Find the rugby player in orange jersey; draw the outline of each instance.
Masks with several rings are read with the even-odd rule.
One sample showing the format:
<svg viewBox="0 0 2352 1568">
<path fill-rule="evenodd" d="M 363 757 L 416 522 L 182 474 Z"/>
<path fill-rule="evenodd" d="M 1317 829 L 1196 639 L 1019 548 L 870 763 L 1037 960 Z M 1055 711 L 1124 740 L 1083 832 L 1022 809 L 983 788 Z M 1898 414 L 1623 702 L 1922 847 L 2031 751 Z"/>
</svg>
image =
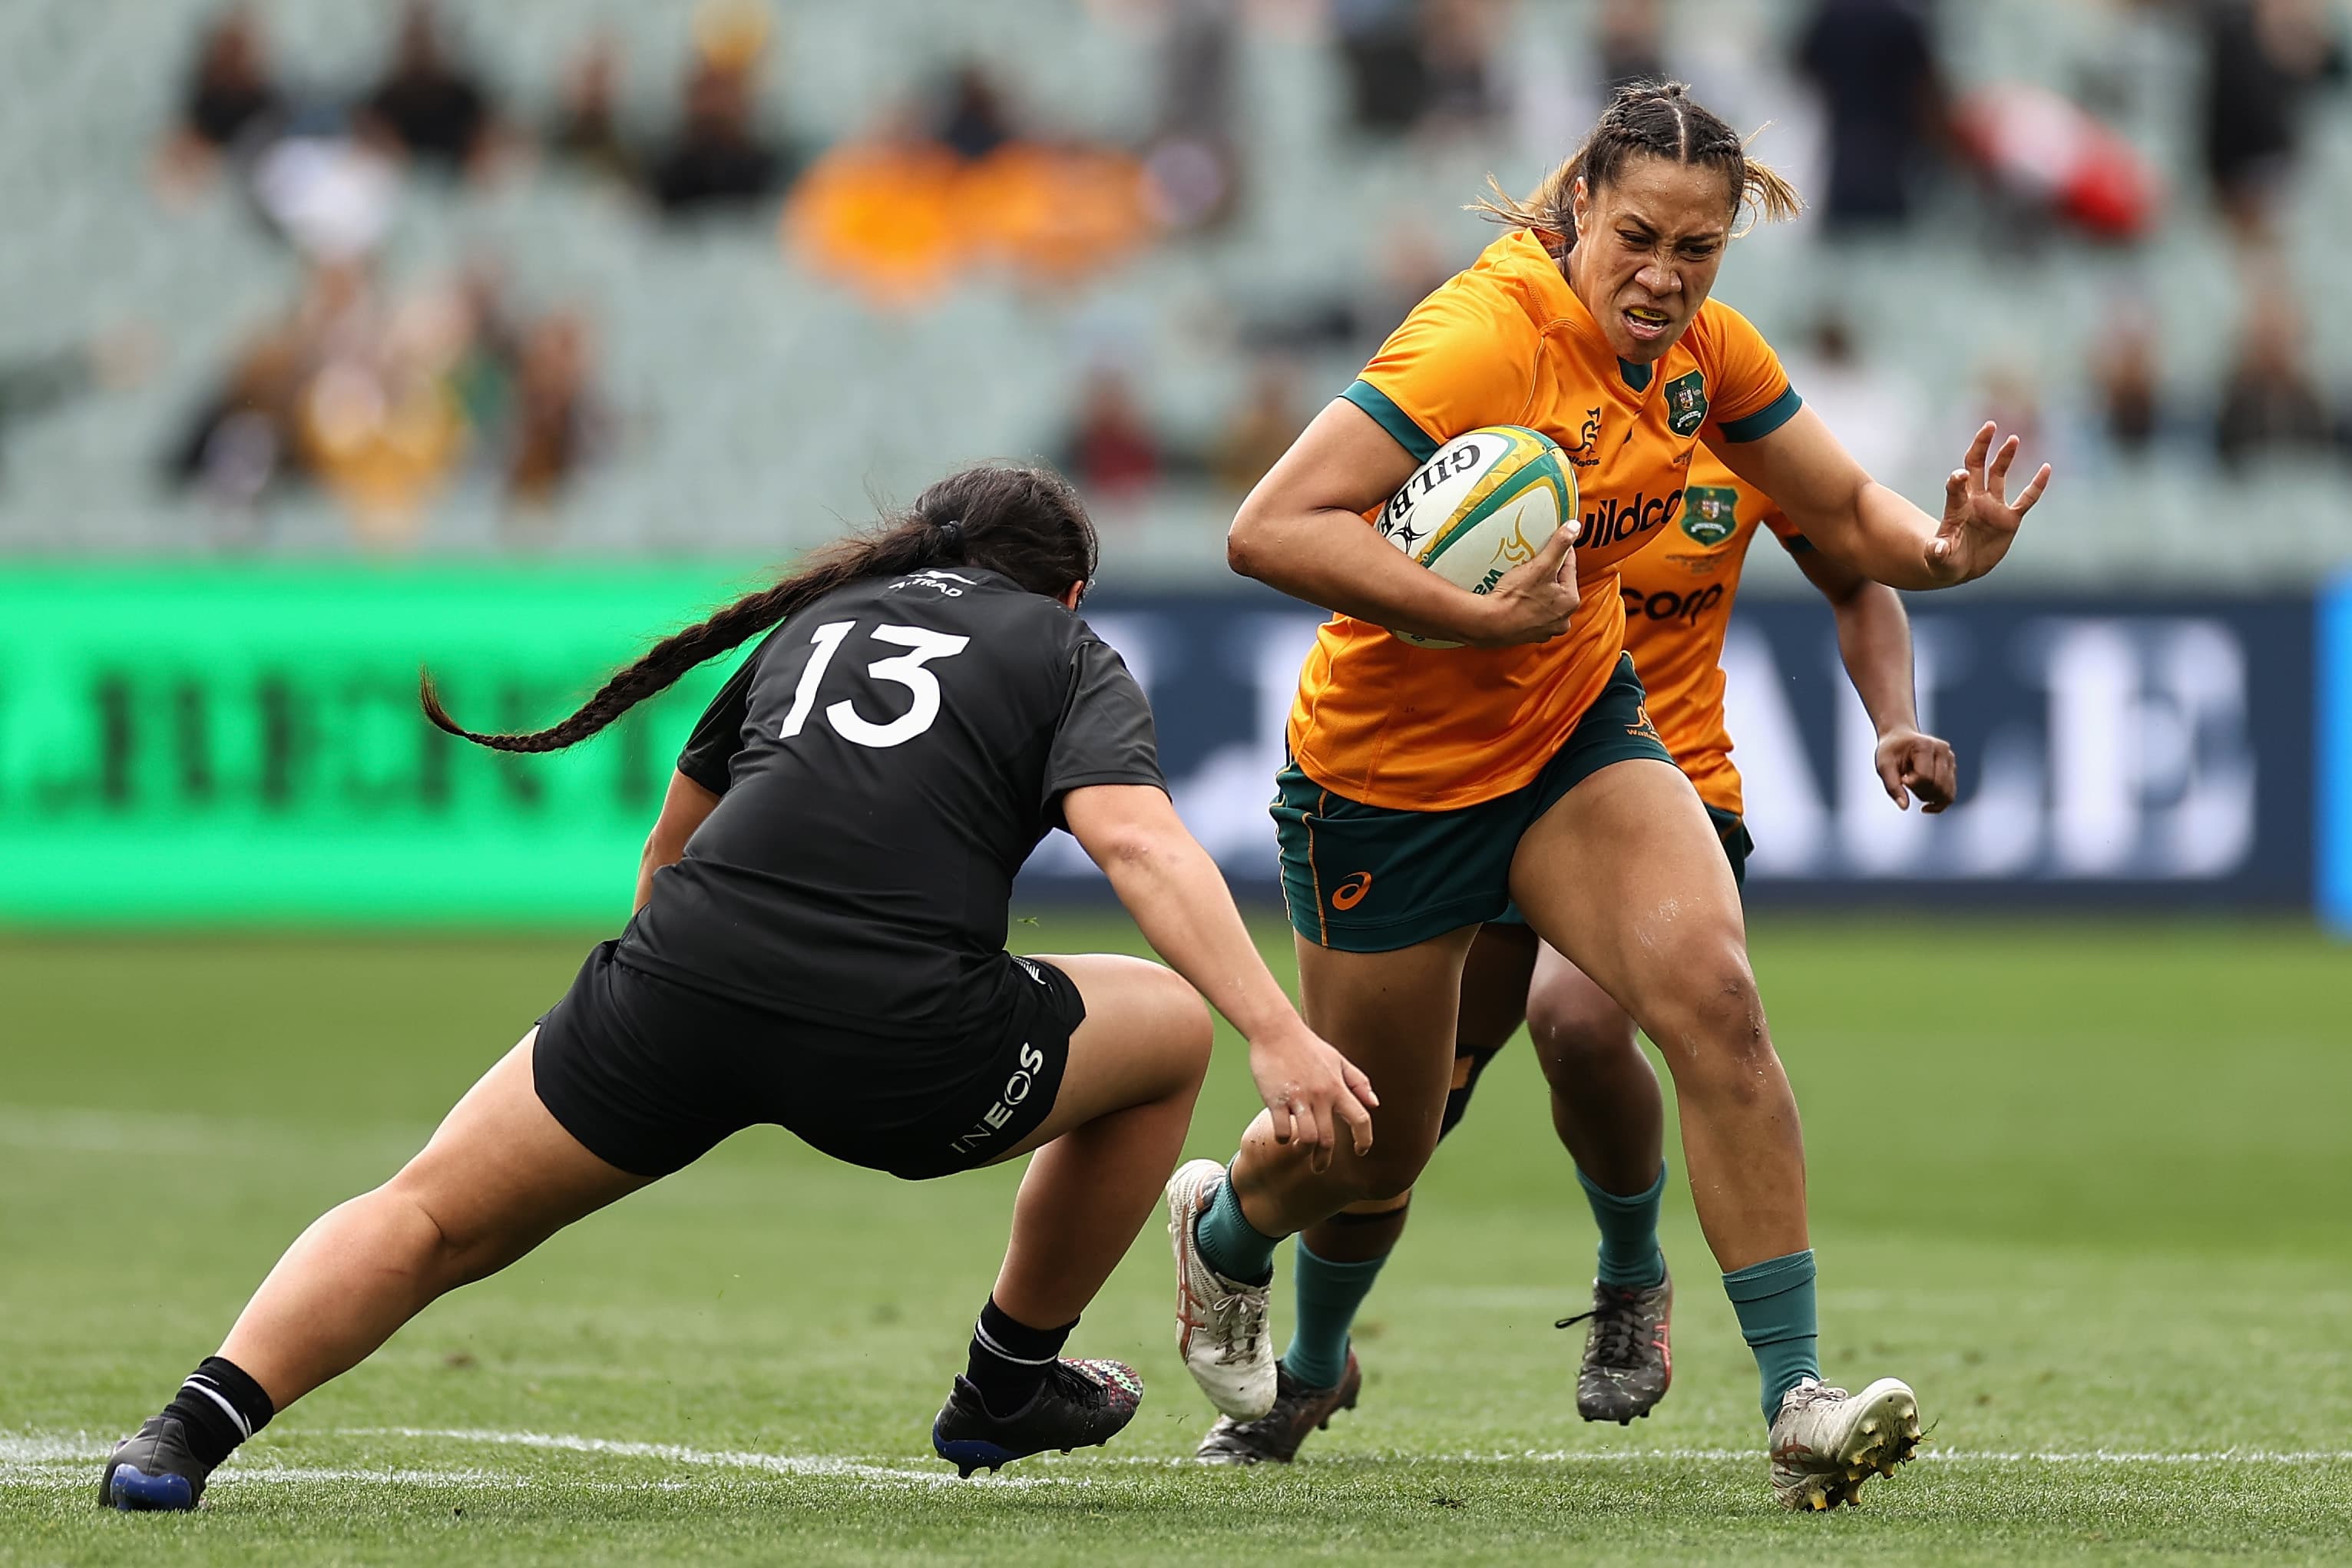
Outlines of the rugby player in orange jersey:
<svg viewBox="0 0 2352 1568">
<path fill-rule="evenodd" d="M 1560 1323 L 1589 1322 L 1577 1400 L 1584 1419 L 1625 1422 L 1648 1414 L 1669 1386 L 1672 1287 L 1655 1230 L 1665 1183 L 1662 1096 L 1630 1015 L 1512 913 L 1481 930 L 1465 964 L 1452 1086 L 1440 1124 L 1441 1140 L 1459 1122 L 1482 1071 L 1526 1020 L 1550 1086 L 1553 1125 L 1570 1153 L 1601 1234 L 1591 1310 Z M 1768 529 L 1833 607 L 1846 670 L 1876 730 L 1875 769 L 1897 807 L 1916 794 L 1926 813 L 1940 812 L 1955 797 L 1956 763 L 1949 744 L 1917 729 L 1908 620 L 1899 595 L 1815 551 L 1770 501 L 1703 448 L 1692 459 L 1679 520 L 1620 569 L 1627 644 L 1648 694 L 1647 712 L 1714 822 L 1738 882 L 1751 847 L 1725 712 L 1724 643 L 1743 564 L 1759 529 Z M 1257 1421 L 1220 1420 L 1199 1448 L 1202 1460 L 1238 1464 L 1290 1461 L 1309 1435 L 1358 1400 L 1362 1377 L 1349 1342 L 1350 1324 L 1405 1226 L 1411 1194 L 1357 1205 L 1301 1232 L 1293 1267 L 1295 1328 L 1278 1365 L 1276 1407 Z"/>
<path fill-rule="evenodd" d="M 1615 997 L 1662 1047 L 1675 1079 L 1683 1144 L 1699 1218 L 1758 1364 L 1775 1497 L 1789 1508 L 1830 1508 L 1914 1452 L 1919 1429 L 1913 1391 L 1889 1377 L 1849 1394 L 1821 1380 L 1799 1118 L 1747 961 L 1738 892 L 1699 797 L 1648 721 L 1625 641 L 1616 566 L 1679 515 L 1688 460 L 1703 439 L 1822 550 L 1893 587 L 1934 588 L 1972 579 L 1995 566 L 2049 479 L 2046 468 L 2011 502 L 2006 480 L 2017 447 L 1985 426 L 1948 482 L 1940 520 L 1872 480 L 1791 388 L 1769 344 L 1738 312 L 1708 298 L 1743 204 L 1786 216 L 1798 198 L 1679 83 L 1622 89 L 1580 151 L 1528 201 L 1493 204 L 1513 231 L 1416 307 L 1347 392 L 1325 409 L 1245 500 L 1228 536 L 1235 569 L 1333 611 L 1303 669 L 1274 813 L 1308 1020 L 1380 1086 L 1377 1146 L 1314 1170 L 1253 1121 L 1230 1167 L 1193 1161 L 1171 1178 L 1167 1201 L 1180 1268 L 1179 1343 L 1189 1371 L 1226 1416 L 1263 1417 L 1278 1393 L 1265 1311 L 1276 1242 L 1355 1204 L 1409 1192 L 1434 1145 L 1450 1082 L 1464 961 L 1480 927 L 1515 902 L 1535 931 Z M 1457 588 L 1381 541 L 1366 521 L 1447 438 L 1498 423 L 1534 427 L 1559 443 L 1578 467 L 1582 513 L 1483 596 Z M 1391 628 L 1466 646 L 1433 650 L 1405 644 Z"/>
</svg>

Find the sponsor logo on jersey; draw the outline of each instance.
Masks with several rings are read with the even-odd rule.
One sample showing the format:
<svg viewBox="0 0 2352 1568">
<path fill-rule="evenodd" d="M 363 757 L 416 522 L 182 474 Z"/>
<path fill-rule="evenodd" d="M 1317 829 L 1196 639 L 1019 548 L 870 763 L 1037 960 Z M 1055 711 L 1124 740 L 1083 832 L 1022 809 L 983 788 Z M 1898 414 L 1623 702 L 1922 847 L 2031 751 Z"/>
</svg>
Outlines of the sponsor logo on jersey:
<svg viewBox="0 0 2352 1568">
<path fill-rule="evenodd" d="M 1001 1131 L 1035 1087 L 1036 1076 L 1046 1061 L 1043 1053 L 1027 1042 L 1023 1043 L 1015 1069 L 992 1106 L 968 1132 L 951 1142 L 950 1148 L 957 1153 L 970 1153 Z M 1015 958 L 1015 962 L 1033 969 L 1025 961 Z"/>
<path fill-rule="evenodd" d="M 1344 911 L 1351 910 L 1362 901 L 1373 881 L 1373 875 L 1368 871 L 1360 871 L 1353 874 L 1333 889 L 1330 901 L 1335 909 Z"/>
<path fill-rule="evenodd" d="M 1670 517 L 1685 493 L 1678 489 L 1661 500 L 1650 500 L 1639 491 L 1622 503 L 1613 499 L 1602 500 L 1583 513 L 1583 530 L 1576 542 L 1580 549 L 1606 546 L 1657 528 Z"/>
<path fill-rule="evenodd" d="M 1685 510 L 1681 521 L 1682 531 L 1694 541 L 1711 547 L 1727 542 L 1738 531 L 1737 489 L 1727 487 L 1694 487 L 1685 491 Z"/>
<path fill-rule="evenodd" d="M 1695 435 L 1706 424 L 1708 409 L 1704 372 L 1693 371 L 1666 384 L 1664 394 L 1668 415 L 1668 426 L 1676 436 L 1687 437 Z"/>
<path fill-rule="evenodd" d="M 1573 466 L 1589 468 L 1599 462 L 1598 449 L 1602 409 L 1596 407 L 1589 410 L 1580 428 L 1579 439 L 1574 446 L 1562 445 L 1563 454 Z"/>
<path fill-rule="evenodd" d="M 929 569 L 916 573 L 889 584 L 885 592 L 895 592 L 904 588 L 920 587 L 933 589 L 949 597 L 961 597 L 964 588 L 950 585 L 979 586 L 978 579 L 941 569 Z"/>
<path fill-rule="evenodd" d="M 1713 584 L 1681 595 L 1670 589 L 1645 594 L 1637 589 L 1621 586 L 1621 595 L 1628 619 L 1643 619 L 1695 625 L 1704 615 L 1720 605 L 1726 593 L 1721 584 Z"/>
</svg>

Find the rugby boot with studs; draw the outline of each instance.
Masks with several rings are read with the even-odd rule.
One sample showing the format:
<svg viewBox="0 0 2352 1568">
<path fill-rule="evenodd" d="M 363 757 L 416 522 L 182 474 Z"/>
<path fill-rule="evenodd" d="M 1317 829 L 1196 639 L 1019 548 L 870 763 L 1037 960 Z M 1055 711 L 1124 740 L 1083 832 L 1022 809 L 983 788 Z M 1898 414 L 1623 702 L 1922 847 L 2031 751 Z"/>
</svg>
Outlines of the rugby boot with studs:
<svg viewBox="0 0 2352 1568">
<path fill-rule="evenodd" d="M 1276 1360 L 1266 1328 L 1270 1284 L 1251 1285 L 1229 1279 L 1211 1267 L 1200 1252 L 1194 1223 L 1227 1177 L 1224 1168 L 1212 1160 L 1190 1161 L 1174 1173 L 1164 1190 L 1178 1281 L 1178 1349 L 1193 1378 L 1223 1416 L 1250 1421 L 1266 1415 L 1275 1403 L 1276 1386 Z"/>
<path fill-rule="evenodd" d="M 182 1420 L 160 1415 L 146 1421 L 136 1434 L 119 1444 L 103 1469 L 98 1501 L 125 1511 L 194 1510 L 202 1497 L 210 1470 L 190 1451 Z"/>
<path fill-rule="evenodd" d="M 1853 1394 L 1809 1378 L 1787 1391 L 1769 1430 L 1770 1480 L 1779 1503 L 1793 1510 L 1817 1510 L 1858 1504 L 1863 1485 L 1872 1475 L 1892 1476 L 1896 1467 L 1915 1458 L 1923 1436 L 1915 1394 L 1907 1384 L 1896 1379 L 1880 1379 Z"/>
<path fill-rule="evenodd" d="M 974 1384 L 960 1374 L 931 1430 L 935 1451 L 967 1479 L 978 1468 L 994 1470 L 1014 1460 L 1055 1448 L 1066 1454 L 1076 1447 L 1105 1445 L 1132 1420 L 1143 1394 L 1142 1381 L 1133 1369 L 1117 1361 L 1061 1359 L 1047 1369 L 1039 1391 L 1022 1409 L 1003 1417 L 991 1414 Z"/>
<path fill-rule="evenodd" d="M 1557 1329 L 1590 1322 L 1578 1380 L 1577 1403 L 1580 1415 L 1588 1422 L 1611 1421 L 1628 1426 L 1635 1417 L 1646 1417 L 1668 1391 L 1672 1374 L 1670 1332 L 1673 1290 L 1670 1274 L 1654 1287 L 1621 1287 L 1595 1281 L 1591 1311 L 1558 1321 Z"/>
<path fill-rule="evenodd" d="M 1266 1415 L 1242 1422 L 1228 1416 L 1218 1419 L 1194 1456 L 1200 1462 L 1244 1466 L 1270 1462 L 1289 1464 L 1312 1431 L 1328 1429 L 1333 1415 L 1356 1407 L 1361 1386 L 1361 1371 L 1351 1349 L 1339 1384 L 1330 1388 L 1314 1388 L 1293 1377 L 1286 1366 L 1277 1362 L 1276 1399 Z"/>
</svg>

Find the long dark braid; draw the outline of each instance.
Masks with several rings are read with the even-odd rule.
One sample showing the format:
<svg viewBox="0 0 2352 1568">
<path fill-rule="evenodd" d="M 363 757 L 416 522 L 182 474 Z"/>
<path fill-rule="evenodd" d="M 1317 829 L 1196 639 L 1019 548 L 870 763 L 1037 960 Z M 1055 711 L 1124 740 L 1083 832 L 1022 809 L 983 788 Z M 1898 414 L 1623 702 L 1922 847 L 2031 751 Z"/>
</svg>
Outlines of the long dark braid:
<svg viewBox="0 0 2352 1568">
<path fill-rule="evenodd" d="M 1804 205 L 1794 186 L 1765 163 L 1748 157 L 1743 139 L 1723 120 L 1692 100 L 1688 84 L 1671 80 L 1632 83 L 1619 89 L 1581 148 L 1554 170 L 1535 194 L 1524 200 L 1508 196 L 1490 176 L 1488 195 L 1472 208 L 1504 223 L 1535 231 L 1556 255 L 1564 255 L 1575 244 L 1574 188 L 1580 177 L 1594 191 L 1614 181 L 1634 156 L 1658 156 L 1678 163 L 1717 168 L 1725 174 L 1731 210 L 1748 203 L 1765 220 L 1779 221 L 1795 216 Z"/>
<path fill-rule="evenodd" d="M 691 668 L 763 633 L 804 605 L 850 583 L 964 563 L 997 571 L 1033 593 L 1057 596 L 1072 584 L 1092 582 L 1097 561 L 1097 537 L 1074 487 L 1048 467 L 991 464 L 966 468 L 929 487 L 908 510 L 879 529 L 827 545 L 784 580 L 735 601 L 705 620 L 665 637 L 641 658 L 615 673 L 572 715 L 550 728 L 530 733 L 493 734 L 470 731 L 454 721 L 440 701 L 429 672 L 420 674 L 420 701 L 427 720 L 446 732 L 499 751 L 533 753 L 562 750 L 596 734 L 635 705 L 666 690 Z"/>
</svg>

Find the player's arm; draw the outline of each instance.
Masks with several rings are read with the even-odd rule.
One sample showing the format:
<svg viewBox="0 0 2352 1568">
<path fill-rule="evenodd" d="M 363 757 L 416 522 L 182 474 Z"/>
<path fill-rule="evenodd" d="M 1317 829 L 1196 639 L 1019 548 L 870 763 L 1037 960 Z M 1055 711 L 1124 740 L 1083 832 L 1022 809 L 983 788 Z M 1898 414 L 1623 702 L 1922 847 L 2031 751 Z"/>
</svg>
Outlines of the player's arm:
<svg viewBox="0 0 2352 1568">
<path fill-rule="evenodd" d="M 1769 434 L 1748 441 L 1725 440 L 1715 449 L 1739 476 L 1769 495 L 1816 547 L 1883 584 L 1900 588 L 1928 589 L 1955 585 L 1988 573 L 2005 554 L 2025 513 L 2040 500 L 2052 472 L 2045 463 L 2012 503 L 2007 500 L 2006 481 L 2019 445 L 2013 435 L 1993 453 L 1994 425 L 1984 424 L 1948 480 L 1940 521 L 1872 479 L 1811 408 L 1801 408 Z"/>
<path fill-rule="evenodd" d="M 1444 639 L 1489 647 L 1545 640 L 1563 634 L 1578 603 L 1570 525 L 1557 531 L 1534 560 L 1507 574 L 1488 595 L 1475 595 L 1418 565 L 1367 525 L 1363 513 L 1386 503 L 1420 466 L 1407 450 L 1367 413 L 1344 398 L 1327 406 L 1244 500 L 1228 533 L 1228 561 L 1233 570 L 1305 601 L 1378 625 Z"/>
<path fill-rule="evenodd" d="M 1352 1131 L 1355 1152 L 1368 1153 L 1373 1139 L 1370 1110 L 1379 1102 L 1366 1076 L 1307 1026 L 1265 966 L 1213 861 L 1186 829 L 1165 792 L 1149 784 L 1093 784 L 1073 788 L 1060 798 L 1066 827 L 1099 867 L 1149 942 L 1249 1043 L 1252 1073 L 1273 1119 L 1276 1139 L 1305 1142 L 1316 1169 L 1327 1166 L 1342 1121 Z"/>
<path fill-rule="evenodd" d="M 633 909 L 642 910 L 649 899 L 655 872 L 681 859 L 687 842 L 716 807 L 721 796 L 684 773 L 674 772 L 659 815 L 643 847 Z"/>
<path fill-rule="evenodd" d="M 1910 629 L 1906 609 L 1896 591 L 1812 549 L 1795 555 L 1801 569 L 1832 605 L 1843 666 L 1873 723 L 1876 737 L 1874 764 L 1892 801 L 1906 810 L 1914 793 L 1927 814 L 1941 813 L 1956 796 L 1956 761 L 1950 744 L 1918 730 Z"/>
</svg>

